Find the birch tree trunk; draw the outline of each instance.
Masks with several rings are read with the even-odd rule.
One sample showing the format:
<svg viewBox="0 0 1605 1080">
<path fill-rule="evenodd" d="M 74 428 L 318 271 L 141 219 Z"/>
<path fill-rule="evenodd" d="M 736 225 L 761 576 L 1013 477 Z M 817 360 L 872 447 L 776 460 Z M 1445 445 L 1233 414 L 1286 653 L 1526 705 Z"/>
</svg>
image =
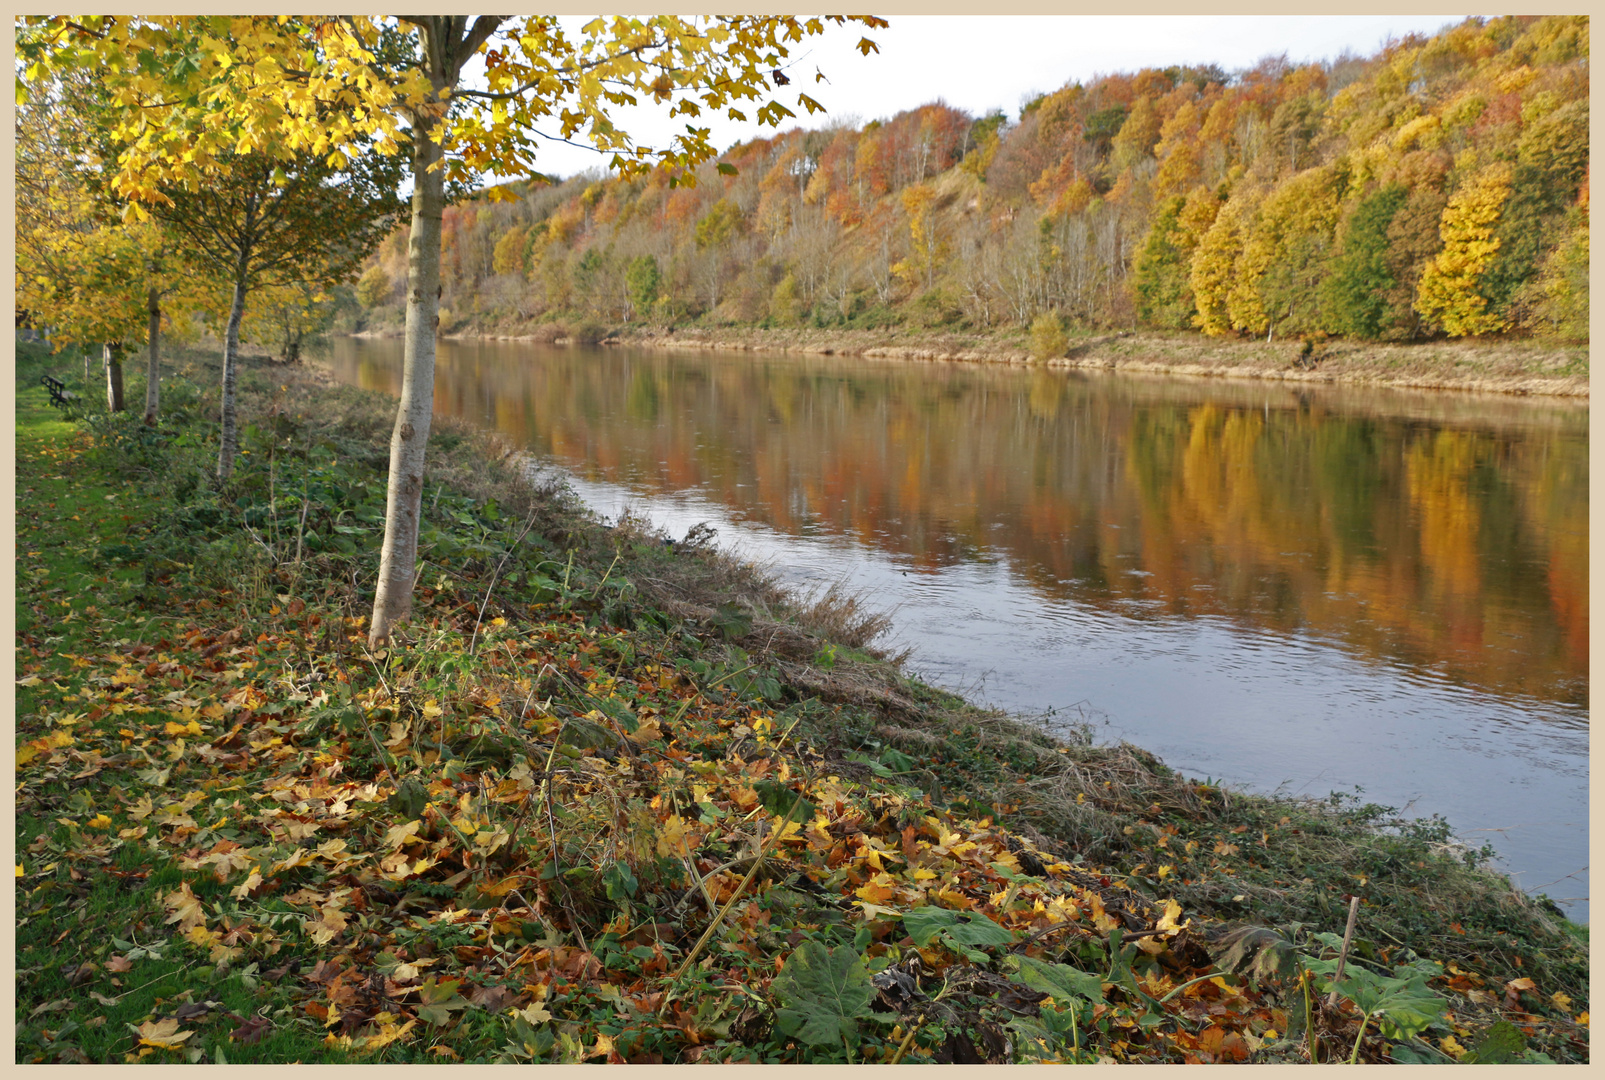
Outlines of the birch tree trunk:
<svg viewBox="0 0 1605 1080">
<path fill-rule="evenodd" d="M 220 444 L 217 477 L 225 481 L 231 476 L 238 447 L 236 400 L 239 336 L 246 294 L 246 282 L 248 267 L 248 253 L 243 249 L 237 266 L 235 285 L 225 337 L 221 392 Z"/>
<path fill-rule="evenodd" d="M 414 16 L 403 19 L 421 30 L 425 64 L 433 89 L 430 100 L 412 116 L 414 186 L 409 251 L 403 382 L 391 443 L 385 529 L 369 637 L 369 648 L 378 649 L 388 641 L 396 624 L 410 615 L 415 573 L 426 447 L 431 426 L 436 342 L 439 320 L 441 237 L 445 197 L 442 144 L 434 137 L 445 113 L 440 106 L 457 86 L 463 65 L 507 18 L 503 16 L 477 16 L 470 29 L 467 16 Z"/>
<path fill-rule="evenodd" d="M 161 313 L 159 290 L 154 286 L 150 286 L 147 297 L 148 313 L 148 366 L 145 405 L 143 420 L 146 425 L 154 426 L 158 419 L 160 399 L 159 380 L 159 338 Z"/>
<path fill-rule="evenodd" d="M 123 375 L 120 348 L 112 343 L 103 343 L 103 359 L 106 377 L 108 412 L 122 412 L 125 408 Z"/>
<path fill-rule="evenodd" d="M 415 570 L 426 447 L 431 426 L 437 330 L 439 319 L 441 234 L 445 201 L 443 171 L 429 168 L 441 159 L 441 147 L 431 137 L 432 125 L 414 127 L 414 188 L 409 250 L 403 379 L 396 421 L 391 440 L 385 528 L 369 640 L 370 648 L 378 649 L 388 640 L 395 625 L 410 613 Z"/>
</svg>

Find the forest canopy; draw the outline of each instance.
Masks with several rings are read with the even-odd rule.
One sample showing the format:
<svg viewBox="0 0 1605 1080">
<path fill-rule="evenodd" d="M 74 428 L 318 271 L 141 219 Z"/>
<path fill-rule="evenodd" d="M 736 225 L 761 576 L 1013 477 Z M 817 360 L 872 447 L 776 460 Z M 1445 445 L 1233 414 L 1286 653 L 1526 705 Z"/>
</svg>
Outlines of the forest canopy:
<svg viewBox="0 0 1605 1080">
<path fill-rule="evenodd" d="M 655 173 L 626 180 L 596 174 L 484 193 L 445 211 L 442 328 L 463 330 L 557 319 L 973 328 L 1028 325 L 1047 311 L 1080 328 L 1136 326 L 1266 338 L 1343 336 L 1391 341 L 1511 333 L 1579 340 L 1588 337 L 1588 21 L 1585 16 L 1472 18 L 1435 36 L 1396 40 L 1375 54 L 1297 66 L 1277 57 L 1232 74 L 1212 65 L 1147 69 L 1067 85 L 1024 106 L 1017 117 L 968 115 L 939 101 L 859 126 L 798 129 L 737 145 L 700 168 L 695 187 Z M 399 232 L 371 260 L 360 299 L 375 324 L 398 317 L 407 246 Z"/>
</svg>

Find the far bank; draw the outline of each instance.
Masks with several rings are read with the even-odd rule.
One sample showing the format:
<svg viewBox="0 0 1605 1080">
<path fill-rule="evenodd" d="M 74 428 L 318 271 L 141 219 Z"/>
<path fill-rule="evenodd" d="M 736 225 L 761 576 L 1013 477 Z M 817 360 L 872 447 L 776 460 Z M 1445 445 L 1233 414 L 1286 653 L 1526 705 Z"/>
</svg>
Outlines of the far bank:
<svg viewBox="0 0 1605 1080">
<path fill-rule="evenodd" d="M 990 334 L 834 328 L 600 326 L 551 322 L 447 334 L 449 338 L 548 342 L 595 342 L 670 349 L 851 355 L 922 362 L 996 363 L 1125 373 L 1355 385 L 1581 399 L 1589 398 L 1588 345 L 1531 341 L 1441 341 L 1411 344 L 1330 341 L 1305 354 L 1302 342 L 1228 340 L 1181 332 L 1127 331 L 1073 336 L 1063 355 L 1044 361 L 1033 360 L 1026 331 Z M 377 329 L 356 336 L 392 336 L 389 331 Z"/>
</svg>

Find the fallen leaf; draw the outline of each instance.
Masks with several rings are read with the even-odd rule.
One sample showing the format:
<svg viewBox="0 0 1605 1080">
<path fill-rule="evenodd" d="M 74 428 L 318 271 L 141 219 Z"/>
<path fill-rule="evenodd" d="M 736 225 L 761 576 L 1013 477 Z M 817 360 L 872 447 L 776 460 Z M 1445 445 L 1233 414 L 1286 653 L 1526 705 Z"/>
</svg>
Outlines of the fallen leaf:
<svg viewBox="0 0 1605 1080">
<path fill-rule="evenodd" d="M 246 1045 L 250 1045 L 260 1041 L 268 1031 L 273 1028 L 272 1022 L 262 1016 L 252 1016 L 231 1033 L 231 1040 Z"/>
<path fill-rule="evenodd" d="M 175 1018 L 169 1018 L 157 1021 L 149 1021 L 135 1028 L 140 1037 L 139 1044 L 164 1049 L 178 1049 L 187 1040 L 194 1035 L 195 1031 L 179 1031 L 180 1022 Z"/>
<path fill-rule="evenodd" d="M 494 986 L 477 986 L 472 988 L 467 996 L 472 1003 L 491 1012 L 499 1012 L 511 1005 L 520 996 L 518 992 L 506 986 L 496 985 Z"/>
<path fill-rule="evenodd" d="M 181 882 L 180 889 L 169 894 L 162 902 L 171 911 L 165 923 L 178 923 L 180 932 L 184 932 L 195 926 L 205 925 L 205 914 L 201 902 L 192 892 L 187 882 Z"/>
<path fill-rule="evenodd" d="M 1520 998 L 1520 992 L 1525 991 L 1536 992 L 1536 985 L 1532 979 L 1524 977 L 1512 980 L 1506 983 L 1505 1003 L 1508 1008 L 1516 1009 L 1521 1007 Z"/>
</svg>

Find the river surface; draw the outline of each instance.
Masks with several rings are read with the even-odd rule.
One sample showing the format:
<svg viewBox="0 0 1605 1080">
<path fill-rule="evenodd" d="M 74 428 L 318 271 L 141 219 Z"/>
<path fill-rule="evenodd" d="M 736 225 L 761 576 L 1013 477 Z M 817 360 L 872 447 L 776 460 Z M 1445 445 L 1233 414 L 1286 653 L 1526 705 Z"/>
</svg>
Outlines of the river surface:
<svg viewBox="0 0 1605 1080">
<path fill-rule="evenodd" d="M 597 513 L 610 519 L 630 508 L 678 538 L 699 521 L 717 527 L 719 544 L 804 588 L 842 584 L 896 615 L 891 644 L 911 646 L 910 668 L 932 682 L 1053 726 L 1090 721 L 1099 741 L 1130 740 L 1185 773 L 1260 791 L 1319 796 L 1345 791 L 1420 816 L 1443 814 L 1473 847 L 1491 842 L 1512 877 L 1586 921 L 1588 845 L 1588 407 L 1479 396 L 818 357 L 441 342 L 437 365 L 435 410 L 494 427 L 564 473 Z M 400 388 L 400 341 L 335 339 L 323 357 L 342 381 L 395 394 Z"/>
</svg>

